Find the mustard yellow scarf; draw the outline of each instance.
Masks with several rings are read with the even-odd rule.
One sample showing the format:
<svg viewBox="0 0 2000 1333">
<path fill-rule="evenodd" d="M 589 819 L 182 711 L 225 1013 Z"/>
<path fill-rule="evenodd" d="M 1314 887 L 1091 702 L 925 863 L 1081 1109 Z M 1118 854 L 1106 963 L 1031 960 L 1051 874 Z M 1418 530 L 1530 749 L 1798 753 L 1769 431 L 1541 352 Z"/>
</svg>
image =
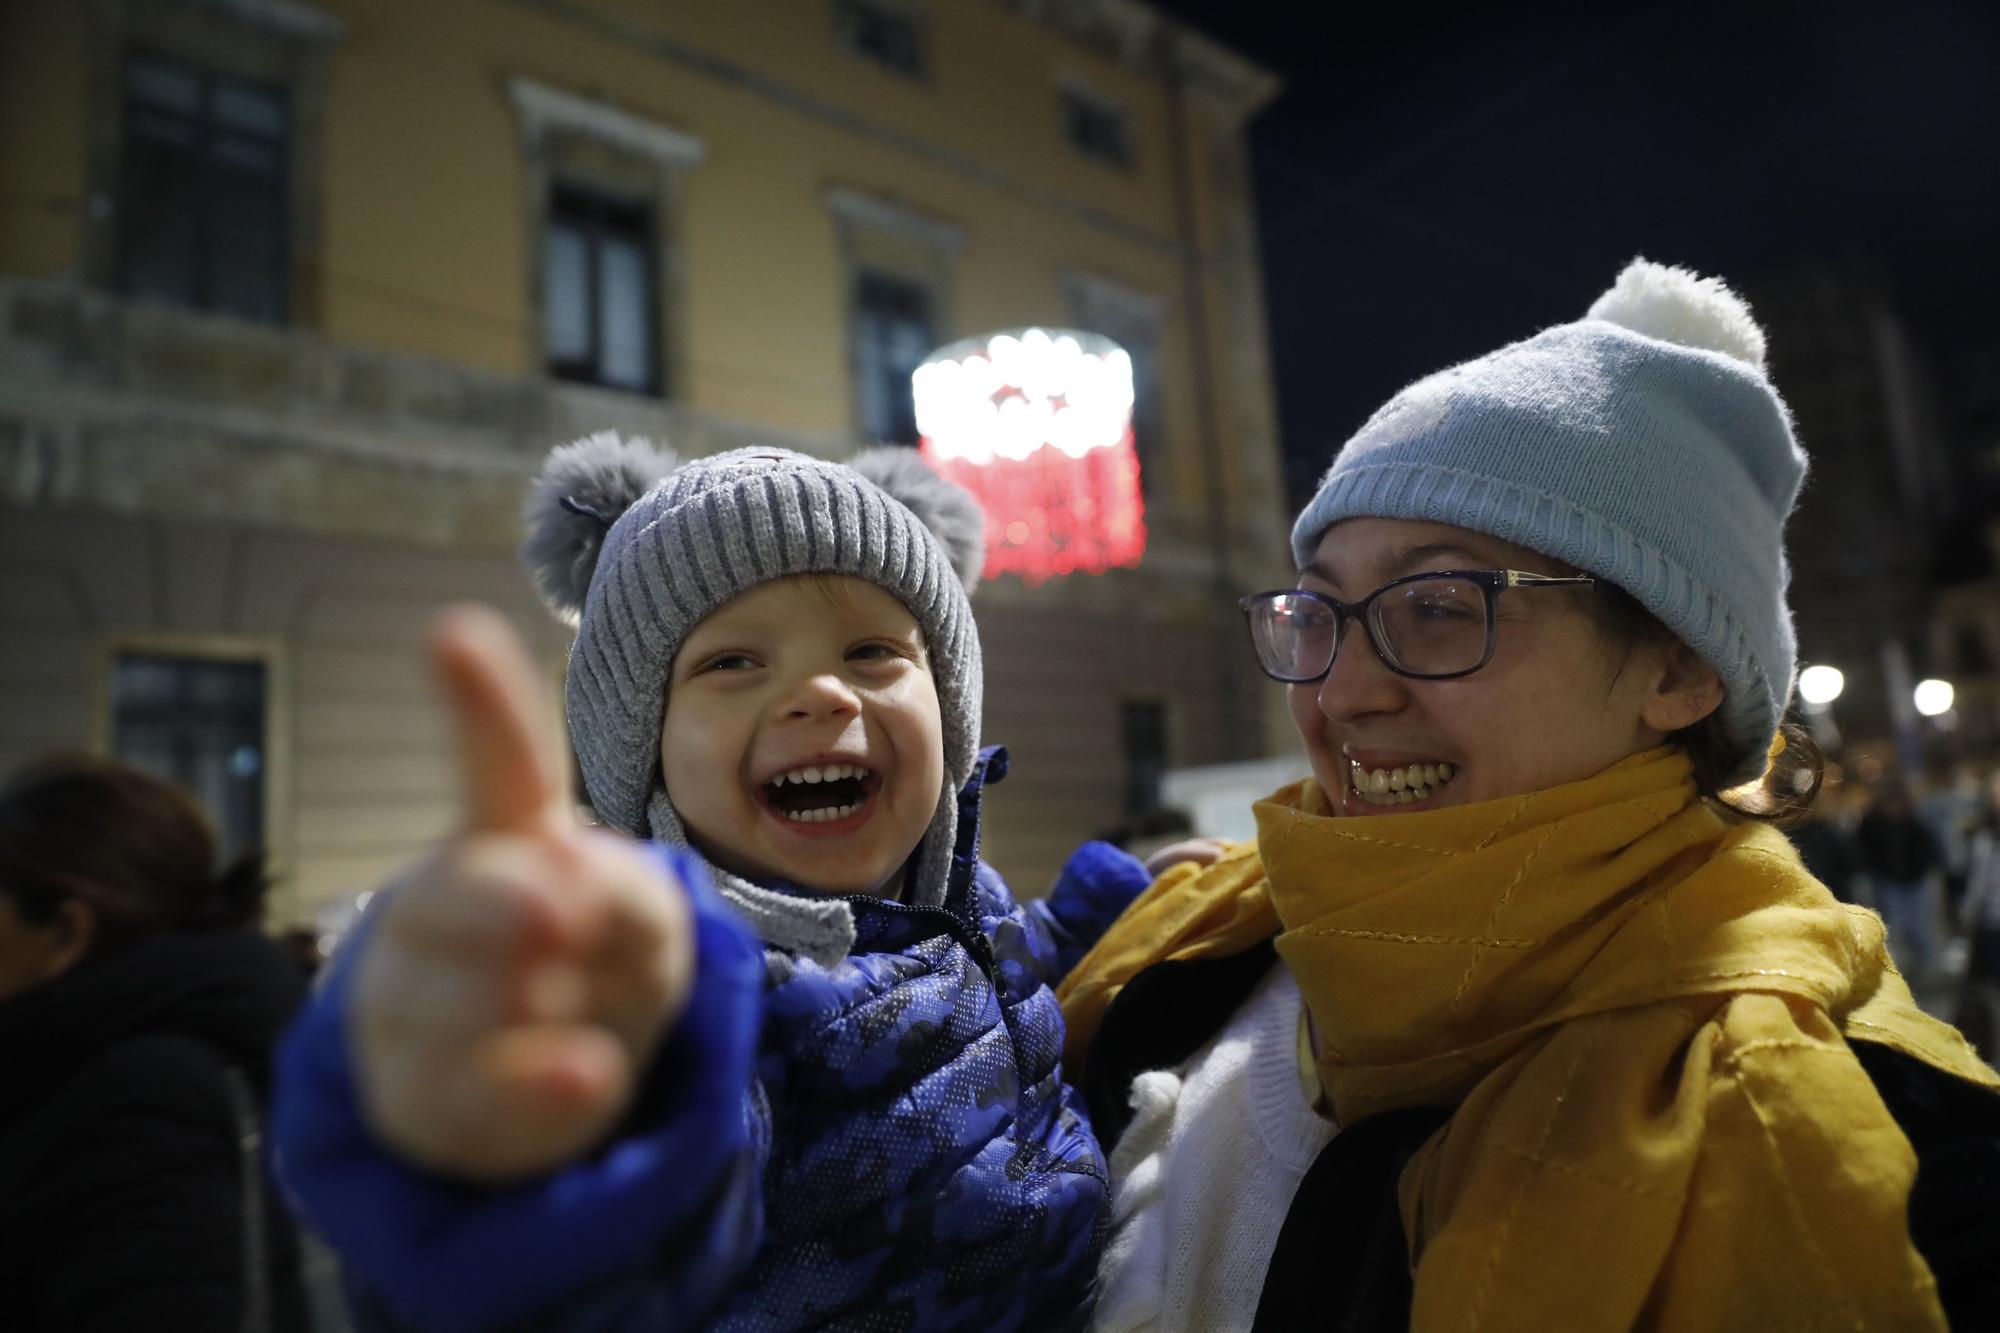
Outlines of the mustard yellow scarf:
<svg viewBox="0 0 2000 1333">
<path fill-rule="evenodd" d="M 1203 870 L 1185 866 L 1153 885 L 1061 988 L 1073 1062 L 1086 1052 L 1104 1008 L 1126 981 L 1156 961 L 1233 953 L 1273 936 L 1319 1030 L 1319 1075 L 1340 1123 L 1414 1103 L 1458 1108 L 1405 1172 L 1400 1193 L 1416 1277 L 1413 1329 L 1945 1328 L 1932 1277 L 1909 1240 L 1905 1213 L 1916 1160 L 1847 1042 L 1879 1041 L 1949 1073 L 2000 1089 L 2000 1081 L 1952 1029 L 1922 1014 L 1888 960 L 1878 917 L 1838 903 L 1808 874 L 1782 835 L 1764 825 L 1732 823 L 1695 796 L 1685 756 L 1664 748 L 1639 755 L 1586 782 L 1479 805 L 1361 819 L 1332 818 L 1311 781 L 1257 805 L 1259 840 Z"/>
</svg>

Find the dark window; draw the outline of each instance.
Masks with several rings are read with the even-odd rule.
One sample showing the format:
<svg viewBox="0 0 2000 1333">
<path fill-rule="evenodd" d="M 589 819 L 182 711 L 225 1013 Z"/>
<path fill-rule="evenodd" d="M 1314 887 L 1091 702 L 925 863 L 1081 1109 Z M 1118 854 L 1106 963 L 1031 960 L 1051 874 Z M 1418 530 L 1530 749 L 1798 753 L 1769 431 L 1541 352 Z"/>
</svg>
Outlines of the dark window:
<svg viewBox="0 0 2000 1333">
<path fill-rule="evenodd" d="M 544 248 L 543 335 L 550 374 L 559 378 L 646 393 L 660 392 L 656 330 L 655 232 L 653 211 L 647 203 L 560 185 L 552 188 Z"/>
<path fill-rule="evenodd" d="M 1067 89 L 1062 92 L 1062 111 L 1065 135 L 1072 146 L 1086 155 L 1116 166 L 1129 167 L 1133 164 L 1133 148 L 1127 116 L 1121 109 L 1079 91 Z"/>
<path fill-rule="evenodd" d="M 111 695 L 111 746 L 114 756 L 183 788 L 199 799 L 218 828 L 226 858 L 265 848 L 265 751 L 267 680 L 264 663 L 148 653 L 121 653 L 114 662 Z"/>
<path fill-rule="evenodd" d="M 855 361 L 860 420 L 863 435 L 872 441 L 913 444 L 918 440 L 911 376 L 935 347 L 930 295 L 921 284 L 866 270 L 859 275 L 856 294 Z"/>
<path fill-rule="evenodd" d="M 137 52 L 124 60 L 122 145 L 119 187 L 119 287 L 127 294 L 275 324 L 287 319 L 290 254 L 286 193 L 289 113 L 285 92 Z"/>
<path fill-rule="evenodd" d="M 1141 816 L 1158 810 L 1162 803 L 1162 786 L 1167 766 L 1167 721 L 1165 704 L 1155 701 L 1128 701 L 1121 706 L 1122 747 L 1126 771 L 1125 810 L 1128 817 Z"/>
<path fill-rule="evenodd" d="M 843 43 L 851 50 L 899 73 L 914 77 L 923 74 L 923 57 L 921 31 L 915 16 L 893 5 L 863 0 L 836 0 L 836 29 Z"/>
<path fill-rule="evenodd" d="M 1136 452 L 1140 461 L 1141 492 L 1149 497 L 1155 493 L 1166 445 L 1157 371 L 1157 346 L 1152 338 L 1139 339 L 1128 337 L 1120 342 L 1132 359 L 1134 390 L 1132 422 Z"/>
<path fill-rule="evenodd" d="M 1977 624 L 1961 624 L 1955 629 L 1957 670 L 1968 676 L 1978 676 L 1994 670 L 1994 662 L 1982 627 Z"/>
</svg>

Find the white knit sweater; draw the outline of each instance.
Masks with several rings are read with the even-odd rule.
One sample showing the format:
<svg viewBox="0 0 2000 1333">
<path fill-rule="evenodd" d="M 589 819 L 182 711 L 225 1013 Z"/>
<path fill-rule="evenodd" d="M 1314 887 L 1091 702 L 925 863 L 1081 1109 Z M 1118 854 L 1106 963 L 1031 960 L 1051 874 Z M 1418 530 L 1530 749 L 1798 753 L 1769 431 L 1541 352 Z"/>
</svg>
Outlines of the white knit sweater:
<svg viewBox="0 0 2000 1333">
<path fill-rule="evenodd" d="M 1113 1231 L 1102 1264 L 1104 1284 L 1093 1327 L 1101 1333 L 1141 1329 L 1214 1333 L 1251 1329 L 1273 1248 L 1298 1185 L 1336 1128 L 1309 1108 L 1301 1082 L 1297 1052 L 1302 1000 L 1286 968 L 1277 964 L 1214 1039 L 1180 1071 L 1154 1071 L 1139 1076 L 1131 1091 L 1135 1117 L 1112 1155 Z"/>
</svg>

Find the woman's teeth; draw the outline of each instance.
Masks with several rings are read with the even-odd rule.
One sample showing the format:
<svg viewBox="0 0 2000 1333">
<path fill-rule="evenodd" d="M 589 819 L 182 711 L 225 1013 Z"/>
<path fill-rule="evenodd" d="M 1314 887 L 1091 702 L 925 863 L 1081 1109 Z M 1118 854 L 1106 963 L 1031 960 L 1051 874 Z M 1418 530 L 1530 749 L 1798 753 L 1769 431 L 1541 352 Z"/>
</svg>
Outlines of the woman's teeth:
<svg viewBox="0 0 2000 1333">
<path fill-rule="evenodd" d="M 1350 760 L 1349 768 L 1350 788 L 1366 803 L 1383 806 L 1418 802 L 1433 796 L 1454 777 L 1456 770 L 1450 763 L 1425 763 L 1390 769 L 1365 769 Z"/>
</svg>

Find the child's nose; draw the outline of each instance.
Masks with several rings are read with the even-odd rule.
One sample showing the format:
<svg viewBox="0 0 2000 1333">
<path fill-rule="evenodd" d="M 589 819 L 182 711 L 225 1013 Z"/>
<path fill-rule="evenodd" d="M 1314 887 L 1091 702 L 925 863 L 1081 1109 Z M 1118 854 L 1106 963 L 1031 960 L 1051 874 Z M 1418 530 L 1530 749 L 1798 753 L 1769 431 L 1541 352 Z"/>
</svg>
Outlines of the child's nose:
<svg viewBox="0 0 2000 1333">
<path fill-rule="evenodd" d="M 786 716 L 805 719 L 851 715 L 859 711 L 859 699 L 846 680 L 834 673 L 822 672 L 800 678 L 783 700 Z"/>
</svg>

